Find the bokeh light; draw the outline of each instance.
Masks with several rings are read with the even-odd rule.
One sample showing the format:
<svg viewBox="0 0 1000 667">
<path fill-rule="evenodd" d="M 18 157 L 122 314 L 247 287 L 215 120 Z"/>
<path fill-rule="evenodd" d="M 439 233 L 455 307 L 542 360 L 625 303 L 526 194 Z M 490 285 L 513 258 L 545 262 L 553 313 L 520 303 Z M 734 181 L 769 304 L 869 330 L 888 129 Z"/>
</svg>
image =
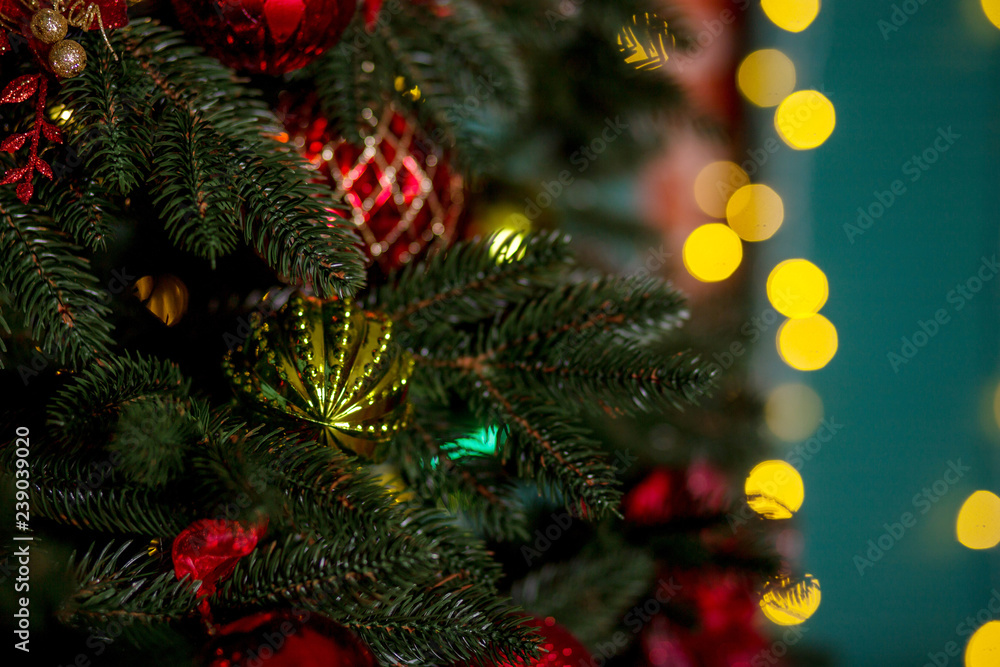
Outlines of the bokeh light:
<svg viewBox="0 0 1000 667">
<path fill-rule="evenodd" d="M 1000 497 L 989 491 L 980 490 L 973 493 L 963 504 L 958 514 L 956 525 L 956 533 L 958 541 L 963 545 L 969 548 L 978 550 L 991 548 L 1000 543 Z"/>
<path fill-rule="evenodd" d="M 767 280 L 766 289 L 769 301 L 778 312 L 790 318 L 804 318 L 818 313 L 828 299 L 829 287 L 827 278 L 823 271 L 806 259 L 790 259 L 779 263 L 771 272 Z"/>
<path fill-rule="evenodd" d="M 994 392 L 993 401 L 993 412 L 994 420 L 998 428 L 1000 428 L 1000 385 L 999 383 Z"/>
<path fill-rule="evenodd" d="M 797 150 L 806 150 L 818 147 L 828 139 L 834 130 L 836 123 L 836 115 L 834 106 L 826 96 L 816 90 L 803 90 L 792 93 L 781 102 L 775 114 L 775 127 L 779 135 L 786 144 Z"/>
<path fill-rule="evenodd" d="M 739 266 L 742 260 L 742 243 L 736 233 L 724 224 L 714 223 L 698 227 L 689 235 L 684 244 L 682 253 L 684 266 L 692 276 L 703 282 L 716 282 L 728 278 Z"/>
<path fill-rule="evenodd" d="M 778 352 L 785 363 L 796 370 L 807 371 L 819 370 L 827 365 L 836 354 L 838 347 L 838 338 L 836 328 L 828 319 L 821 315 L 815 315 L 805 318 L 787 320 L 779 329 L 777 339 Z"/>
<path fill-rule="evenodd" d="M 738 87 L 744 96 L 752 103 L 760 107 L 774 107 L 794 91 L 796 80 L 795 64 L 781 51 L 774 49 L 761 49 L 753 52 L 746 56 L 740 65 L 737 74 Z"/>
<path fill-rule="evenodd" d="M 990 621 L 982 626 L 973 634 L 968 643 L 965 655 L 965 667 L 995 667 L 1000 664 L 1000 621 Z"/>
<path fill-rule="evenodd" d="M 699 173 L 695 180 L 694 187 L 694 195 L 699 208 L 707 214 L 717 218 L 725 217 L 727 204 L 734 193 L 740 188 L 750 183 L 749 177 L 741 167 L 731 161 L 716 161 L 705 166 Z"/>
<path fill-rule="evenodd" d="M 981 5 L 986 16 L 991 23 L 998 28 L 1000 28 L 1000 0 L 981 0 Z"/>
<path fill-rule="evenodd" d="M 821 601 L 820 582 L 810 574 L 806 574 L 799 581 L 786 577 L 780 577 L 765 586 L 759 603 L 762 611 L 769 620 L 778 625 L 787 626 L 800 624 L 809 619 L 819 608 Z"/>
<path fill-rule="evenodd" d="M 780 196 L 769 186 L 761 184 L 753 184 L 742 187 L 733 194 L 726 207 L 726 217 L 730 227 L 744 240 L 753 242 L 766 240 L 775 234 L 781 226 L 784 219 L 784 207 Z"/>
<path fill-rule="evenodd" d="M 780 460 L 769 460 L 759 464 L 752 469 L 746 480 L 744 488 L 749 506 L 758 514 L 769 519 L 788 519 L 799 509 L 804 501 L 804 484 L 797 470 L 788 463 Z"/>
<path fill-rule="evenodd" d="M 808 27 L 820 12 L 820 0 L 762 0 L 761 5 L 764 12 L 776 26 L 790 32 L 800 32 Z"/>
<path fill-rule="evenodd" d="M 821 398 L 810 386 L 800 383 L 787 383 L 774 388 L 768 396 L 764 407 L 765 422 L 769 430 L 778 438 L 787 442 L 796 442 L 808 438 L 819 426 L 824 414 L 824 406 Z"/>
</svg>

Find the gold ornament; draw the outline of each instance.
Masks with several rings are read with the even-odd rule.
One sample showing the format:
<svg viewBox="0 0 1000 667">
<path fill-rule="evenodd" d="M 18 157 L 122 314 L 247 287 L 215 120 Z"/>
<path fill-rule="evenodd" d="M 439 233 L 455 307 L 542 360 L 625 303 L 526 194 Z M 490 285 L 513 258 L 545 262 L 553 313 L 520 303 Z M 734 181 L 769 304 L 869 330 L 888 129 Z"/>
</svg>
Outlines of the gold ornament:
<svg viewBox="0 0 1000 667">
<path fill-rule="evenodd" d="M 819 607 L 821 601 L 820 582 L 810 574 L 806 574 L 801 580 L 794 580 L 787 576 L 781 576 L 765 585 L 759 604 L 765 616 L 774 623 L 780 625 L 797 625 L 809 619 Z"/>
<path fill-rule="evenodd" d="M 55 73 L 61 78 L 66 79 L 74 77 L 81 73 L 85 68 L 87 60 L 86 52 L 80 44 L 73 40 L 65 39 L 53 45 L 49 53 L 49 63 Z"/>
<path fill-rule="evenodd" d="M 33 14 L 30 24 L 30 28 L 33 35 L 41 41 L 47 44 L 53 44 L 63 39 L 67 35 L 68 24 L 66 18 L 61 14 L 51 9 L 42 9 Z"/>
<path fill-rule="evenodd" d="M 156 278 L 149 276 L 144 276 L 135 283 L 133 291 L 143 303 L 147 309 L 168 326 L 175 326 L 186 312 L 188 306 L 189 294 L 187 287 L 178 277 L 169 274 Z"/>
<path fill-rule="evenodd" d="M 318 428 L 320 440 L 371 458 L 376 446 L 406 426 L 411 412 L 406 396 L 413 365 L 412 357 L 392 340 L 392 322 L 382 315 L 360 309 L 350 301 L 327 301 L 296 295 L 271 319 L 258 318 L 247 341 L 226 356 L 227 373 L 238 390 L 252 401 L 312 424 Z"/>
</svg>

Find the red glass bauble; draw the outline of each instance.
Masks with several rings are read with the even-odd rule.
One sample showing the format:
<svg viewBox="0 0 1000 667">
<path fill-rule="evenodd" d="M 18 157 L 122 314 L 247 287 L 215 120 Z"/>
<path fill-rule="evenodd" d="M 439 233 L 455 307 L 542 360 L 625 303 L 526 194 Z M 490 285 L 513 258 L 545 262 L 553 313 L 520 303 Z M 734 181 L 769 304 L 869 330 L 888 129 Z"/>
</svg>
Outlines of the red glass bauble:
<svg viewBox="0 0 1000 667">
<path fill-rule="evenodd" d="M 253 73 L 280 74 L 305 66 L 337 42 L 356 11 L 356 0 L 172 0 L 178 18 L 185 30 L 202 44 L 208 53 L 228 66 Z"/>
<path fill-rule="evenodd" d="M 434 249 L 446 247 L 455 238 L 464 209 L 465 195 L 463 177 L 452 169 L 447 153 L 428 138 L 415 121 L 391 109 L 378 116 L 367 109 L 368 126 L 360 146 L 349 143 L 340 137 L 321 114 L 316 99 L 312 96 L 303 102 L 283 104 L 278 114 L 285 125 L 288 137 L 317 172 L 317 180 L 331 188 L 350 208 L 348 216 L 357 226 L 369 255 L 386 271 L 394 270 Z"/>
<path fill-rule="evenodd" d="M 254 614 L 219 628 L 218 634 L 204 651 L 200 664 L 210 667 L 256 667 L 263 665 L 270 667 L 376 667 L 377 662 L 371 652 L 347 629 L 317 614 L 298 610 L 275 610 Z"/>
</svg>

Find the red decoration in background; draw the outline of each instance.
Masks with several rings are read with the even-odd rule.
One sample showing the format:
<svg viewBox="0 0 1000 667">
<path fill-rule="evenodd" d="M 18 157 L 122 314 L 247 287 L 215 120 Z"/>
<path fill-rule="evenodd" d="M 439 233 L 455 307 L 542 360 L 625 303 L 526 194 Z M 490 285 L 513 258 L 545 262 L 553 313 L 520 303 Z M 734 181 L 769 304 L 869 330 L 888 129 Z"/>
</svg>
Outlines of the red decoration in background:
<svg viewBox="0 0 1000 667">
<path fill-rule="evenodd" d="M 198 592 L 200 596 L 210 596 L 215 592 L 217 583 L 231 575 L 238 561 L 252 551 L 266 530 L 267 521 L 247 526 L 235 521 L 208 519 L 202 519 L 194 522 L 177 535 L 172 544 L 172 559 L 176 576 L 180 579 L 189 574 L 192 580 L 200 580 L 202 584 Z"/>
<path fill-rule="evenodd" d="M 250 72 L 277 75 L 303 67 L 336 43 L 355 13 L 357 0 L 173 0 L 173 6 L 184 29 L 204 46 L 209 54 L 228 66 Z"/>
<path fill-rule="evenodd" d="M 697 461 L 691 464 L 687 470 L 660 468 L 653 471 L 627 494 L 623 501 L 623 509 L 626 520 L 643 525 L 666 523 L 673 519 L 713 514 L 723 511 L 726 506 L 727 481 L 723 474 L 706 462 Z"/>
<path fill-rule="evenodd" d="M 62 143 L 63 139 L 61 131 L 44 118 L 44 113 L 47 91 L 47 80 L 42 74 L 22 75 L 9 83 L 0 95 L 0 104 L 25 102 L 37 93 L 36 111 L 31 129 L 25 132 L 12 134 L 0 142 L 0 150 L 13 153 L 21 148 L 30 140 L 28 162 L 23 166 L 9 169 L 0 181 L 0 185 L 18 183 L 16 193 L 21 202 L 27 204 L 34 192 L 33 178 L 35 170 L 50 180 L 54 177 L 50 165 L 37 154 L 41 134 L 54 143 Z"/>
<path fill-rule="evenodd" d="M 380 118 L 370 115 L 371 128 L 361 147 L 350 144 L 334 133 L 327 120 L 319 112 L 319 106 L 314 97 L 301 104 L 284 106 L 279 112 L 292 143 L 299 147 L 304 157 L 319 173 L 317 181 L 328 186 L 350 206 L 350 218 L 357 226 L 370 256 L 386 271 L 391 271 L 423 255 L 433 247 L 446 247 L 455 236 L 464 206 L 464 185 L 462 177 L 451 168 L 447 155 L 441 148 L 427 139 L 416 123 L 397 112 L 388 109 Z"/>
<path fill-rule="evenodd" d="M 206 649 L 200 663 L 212 667 L 256 667 L 263 664 L 269 667 L 376 667 L 377 663 L 370 651 L 347 629 L 322 616 L 305 611 L 276 610 L 258 613 L 220 627 L 217 635 Z"/>
<path fill-rule="evenodd" d="M 677 574 L 673 577 L 679 585 L 680 594 L 671 603 L 689 606 L 695 614 L 695 627 L 683 627 L 660 615 L 651 620 L 642 637 L 641 642 L 647 665 L 653 667 L 728 667 L 756 664 L 755 659 L 762 655 L 767 646 L 765 639 L 755 627 L 754 622 L 757 607 L 753 588 L 749 580 L 734 573 L 715 571 L 698 571 Z"/>
<path fill-rule="evenodd" d="M 505 661 L 498 663 L 482 663 L 487 667 L 572 667 L 589 666 L 593 664 L 590 652 L 568 630 L 557 624 L 552 617 L 542 618 L 528 617 L 523 621 L 522 625 L 535 629 L 542 638 L 540 645 L 541 652 L 537 660 L 526 662 L 519 659 L 512 661 Z"/>
<path fill-rule="evenodd" d="M 364 16 L 365 26 L 368 32 L 372 32 L 377 23 L 383 2 L 383 0 L 364 0 Z"/>
</svg>

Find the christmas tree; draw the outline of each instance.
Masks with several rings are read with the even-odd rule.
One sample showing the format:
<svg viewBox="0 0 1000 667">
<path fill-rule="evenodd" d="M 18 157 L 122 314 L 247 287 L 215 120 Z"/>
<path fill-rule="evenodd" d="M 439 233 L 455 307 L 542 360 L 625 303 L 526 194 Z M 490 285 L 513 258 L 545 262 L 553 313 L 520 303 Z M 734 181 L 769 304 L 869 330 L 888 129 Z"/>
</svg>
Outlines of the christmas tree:
<svg viewBox="0 0 1000 667">
<path fill-rule="evenodd" d="M 8 584 L 30 563 L 30 590 L 6 585 L 0 598 L 27 664 L 372 664 L 391 665 L 640 663 L 678 638 L 710 665 L 750 658 L 766 646 L 752 622 L 755 590 L 777 568 L 758 523 L 741 518 L 729 479 L 715 464 L 689 456 L 668 466 L 651 451 L 650 428 L 667 422 L 691 452 L 707 442 L 735 467 L 758 451 L 755 402 L 740 389 L 739 369 L 720 378 L 702 356 L 713 343 L 683 334 L 684 296 L 655 274 L 608 275 L 576 258 L 566 225 L 601 226 L 601 219 L 561 220 L 559 165 L 594 162 L 585 148 L 605 132 L 600 170 L 621 170 L 662 139 L 651 119 L 684 108 L 679 88 L 655 69 L 686 36 L 666 10 L 639 0 L 535 1 L 331 0 L 140 3 L 100 0 L 87 4 L 3 1 L 3 184 L 0 188 L 0 308 L 4 347 L 3 546 Z M 524 230 L 476 237 L 469 206 L 475 200 L 527 201 Z M 554 185 L 528 189 L 539 173 L 555 173 Z"/>
</svg>

